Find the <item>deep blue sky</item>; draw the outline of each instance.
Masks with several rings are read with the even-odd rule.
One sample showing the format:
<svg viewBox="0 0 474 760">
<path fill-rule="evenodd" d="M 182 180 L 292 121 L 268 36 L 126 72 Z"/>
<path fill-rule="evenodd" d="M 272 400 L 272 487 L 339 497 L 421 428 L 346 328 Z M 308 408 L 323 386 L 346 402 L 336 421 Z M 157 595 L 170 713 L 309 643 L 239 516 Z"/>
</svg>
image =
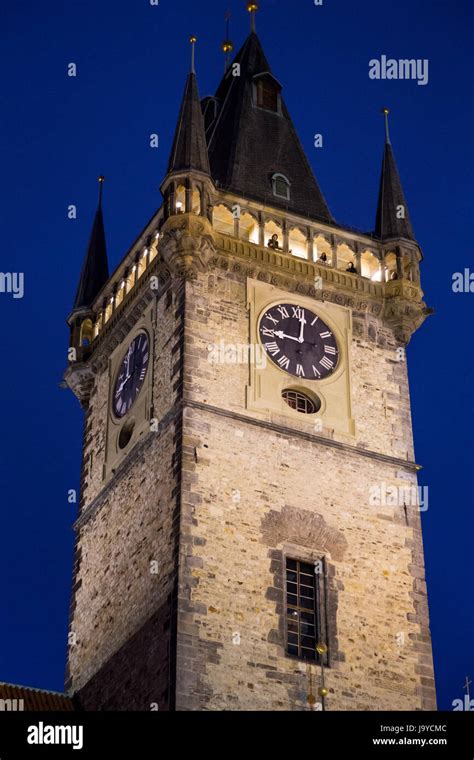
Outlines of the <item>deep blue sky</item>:
<svg viewBox="0 0 474 760">
<path fill-rule="evenodd" d="M 4 0 L 0 9 L 1 109 L 0 131 L 2 272 L 25 272 L 26 292 L 22 301 L 0 293 L 2 434 L 0 469 L 0 680 L 62 690 L 71 571 L 73 507 L 67 503 L 67 490 L 78 487 L 83 415 L 72 393 L 58 388 L 66 362 L 68 334 L 65 319 L 71 306 L 96 202 L 96 176 L 105 173 L 105 218 L 111 264 L 113 268 L 160 203 L 159 185 L 163 177 L 189 61 L 188 34 L 198 35 L 197 64 L 201 96 L 214 92 L 222 72 L 223 14 L 229 6 L 233 12 L 231 34 L 237 50 L 250 28 L 244 0 L 161 0 L 158 9 L 145 0 L 48 0 Z M 430 487 L 430 503 L 424 526 L 433 638 L 440 708 L 447 709 L 461 694 L 465 674 L 474 678 L 472 460 L 473 359 L 472 338 L 474 294 L 452 294 L 451 274 L 472 265 L 472 165 L 473 101 L 469 94 L 473 21 L 472 0 L 325 0 L 321 8 L 309 0 L 262 0 L 257 22 L 260 37 L 329 205 L 338 220 L 367 230 L 373 227 L 383 143 L 382 105 L 390 105 L 392 138 L 416 233 L 426 255 L 421 276 L 428 304 L 437 310 L 411 342 L 409 356 L 417 460 L 424 466 L 419 482 Z M 383 54 L 394 58 L 429 58 L 431 80 L 425 88 L 411 81 L 370 81 L 367 61 Z M 324 150 L 313 149 L 313 134 L 324 135 Z M 78 220 L 67 220 L 67 205 L 77 204 Z M 159 132 L 160 149 L 150 149 L 148 137 Z M 78 65 L 77 79 L 66 76 L 70 61 Z"/>
</svg>

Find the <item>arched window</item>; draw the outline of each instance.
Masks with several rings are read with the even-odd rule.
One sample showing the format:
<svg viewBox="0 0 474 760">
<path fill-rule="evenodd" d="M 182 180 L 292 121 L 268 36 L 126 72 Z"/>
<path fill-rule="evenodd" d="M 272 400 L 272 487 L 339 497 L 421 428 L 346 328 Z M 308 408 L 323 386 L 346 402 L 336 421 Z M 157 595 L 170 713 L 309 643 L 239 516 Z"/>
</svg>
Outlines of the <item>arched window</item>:
<svg viewBox="0 0 474 760">
<path fill-rule="evenodd" d="M 290 182 L 284 175 L 280 174 L 274 174 L 272 178 L 273 192 L 274 196 L 288 200 L 290 199 Z"/>
</svg>

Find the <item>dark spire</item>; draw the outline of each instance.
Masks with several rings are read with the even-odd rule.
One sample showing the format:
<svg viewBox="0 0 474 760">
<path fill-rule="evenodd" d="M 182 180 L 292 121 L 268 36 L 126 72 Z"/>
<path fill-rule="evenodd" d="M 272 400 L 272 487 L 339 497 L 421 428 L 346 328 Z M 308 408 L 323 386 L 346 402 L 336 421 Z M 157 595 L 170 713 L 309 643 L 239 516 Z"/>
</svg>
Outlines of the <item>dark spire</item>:
<svg viewBox="0 0 474 760">
<path fill-rule="evenodd" d="M 97 295 L 107 280 L 109 275 L 102 206 L 102 191 L 104 176 L 99 176 L 99 196 L 98 205 L 93 224 L 87 252 L 84 261 L 74 304 L 73 312 L 88 308 L 91 306 Z"/>
<path fill-rule="evenodd" d="M 384 151 L 377 211 L 375 233 L 380 239 L 400 238 L 415 239 L 410 217 L 390 139 L 388 121 L 389 109 L 384 109 L 386 137 Z"/>
<path fill-rule="evenodd" d="M 212 178 L 231 191 L 276 206 L 283 206 L 292 211 L 328 222 L 333 221 L 328 208 L 303 149 L 290 116 L 281 96 L 281 86 L 272 73 L 257 34 L 252 30 L 217 89 L 216 96 L 220 109 L 216 117 L 207 130 L 208 147 Z M 290 200 L 279 198 L 273 195 L 272 178 L 274 174 L 283 174 L 290 182 Z M 274 105 L 260 107 L 255 101 L 255 94 L 259 87 L 269 95 Z M 239 65 L 241 74 L 233 76 Z M 252 20 L 256 16 L 252 10 Z"/>
<path fill-rule="evenodd" d="M 194 52 L 196 37 L 192 36 L 190 40 L 192 47 L 192 56 L 191 71 L 187 79 L 186 84 L 168 167 L 168 174 L 172 172 L 194 170 L 209 174 L 209 162 L 207 150 L 203 118 L 199 96 L 194 63 Z"/>
</svg>

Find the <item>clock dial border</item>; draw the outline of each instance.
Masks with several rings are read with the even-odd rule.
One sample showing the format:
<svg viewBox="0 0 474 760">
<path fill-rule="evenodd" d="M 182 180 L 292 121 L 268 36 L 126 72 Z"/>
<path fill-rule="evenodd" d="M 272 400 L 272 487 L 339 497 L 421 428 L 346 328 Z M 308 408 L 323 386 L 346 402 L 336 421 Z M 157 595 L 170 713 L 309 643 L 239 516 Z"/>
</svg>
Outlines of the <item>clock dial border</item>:
<svg viewBox="0 0 474 760">
<path fill-rule="evenodd" d="M 318 310 L 303 304 L 299 300 L 283 298 L 266 304 L 260 311 L 256 324 L 256 334 L 260 347 L 271 366 L 278 370 L 286 377 L 302 383 L 315 384 L 314 387 L 335 379 L 342 372 L 344 352 L 343 342 L 337 330 L 325 314 L 321 315 Z M 295 366 L 296 372 L 287 369 L 272 358 L 271 353 L 265 349 L 265 342 L 261 334 L 262 323 L 268 313 L 280 308 L 287 311 L 290 306 L 294 311 L 300 309 L 311 314 L 324 325 L 323 335 L 326 330 L 330 332 L 333 345 L 329 345 L 331 358 L 328 357 L 328 364 L 336 355 L 336 362 L 332 368 L 319 378 L 315 376 L 306 376 L 303 364 Z M 286 335 L 287 342 L 292 339 L 297 343 L 297 337 Z M 283 319 L 297 319 L 297 316 L 290 314 L 288 318 L 282 315 Z M 321 357 L 320 362 L 326 355 L 325 351 Z M 284 358 L 289 360 L 285 353 Z M 302 372 L 297 372 L 299 367 Z M 322 341 L 318 342 L 323 345 Z"/>
<path fill-rule="evenodd" d="M 121 358 L 119 362 L 111 388 L 111 398 L 110 409 L 115 423 L 122 424 L 132 411 L 139 399 L 146 385 L 149 370 L 151 362 L 151 347 L 150 336 L 147 330 L 142 329 L 133 336 L 129 341 L 127 349 L 121 354 Z M 121 415 L 117 413 L 115 396 L 118 382 L 127 354 L 127 352 L 130 348 L 142 335 L 145 336 L 148 350 L 148 356 L 145 373 L 143 377 L 140 381 L 139 390 L 128 409 Z"/>
</svg>

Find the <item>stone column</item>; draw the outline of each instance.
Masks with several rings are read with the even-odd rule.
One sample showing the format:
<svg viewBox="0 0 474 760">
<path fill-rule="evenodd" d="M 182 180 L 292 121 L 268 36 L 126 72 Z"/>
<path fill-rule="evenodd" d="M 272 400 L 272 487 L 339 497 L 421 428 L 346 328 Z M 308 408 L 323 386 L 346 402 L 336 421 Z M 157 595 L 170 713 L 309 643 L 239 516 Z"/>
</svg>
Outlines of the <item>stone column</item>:
<svg viewBox="0 0 474 760">
<path fill-rule="evenodd" d="M 191 180 L 186 180 L 185 197 L 185 213 L 192 213 L 192 197 L 193 189 Z"/>
<path fill-rule="evenodd" d="M 399 247 L 397 247 L 396 252 L 396 268 L 398 279 L 403 279 L 402 257 L 402 254 Z"/>
<path fill-rule="evenodd" d="M 259 214 L 259 245 L 263 247 L 265 246 L 265 219 L 264 215 L 261 211 Z"/>
<path fill-rule="evenodd" d="M 307 228 L 307 254 L 308 260 L 313 262 L 315 261 L 314 250 L 314 232 L 311 228 Z"/>
<path fill-rule="evenodd" d="M 283 251 L 286 253 L 290 252 L 289 251 L 289 231 L 288 224 L 286 220 L 283 220 L 282 226 L 283 242 Z"/>
<path fill-rule="evenodd" d="M 331 266 L 336 269 L 337 269 L 338 265 L 338 243 L 335 237 L 333 236 L 332 235 L 331 241 L 332 259 Z"/>
</svg>

